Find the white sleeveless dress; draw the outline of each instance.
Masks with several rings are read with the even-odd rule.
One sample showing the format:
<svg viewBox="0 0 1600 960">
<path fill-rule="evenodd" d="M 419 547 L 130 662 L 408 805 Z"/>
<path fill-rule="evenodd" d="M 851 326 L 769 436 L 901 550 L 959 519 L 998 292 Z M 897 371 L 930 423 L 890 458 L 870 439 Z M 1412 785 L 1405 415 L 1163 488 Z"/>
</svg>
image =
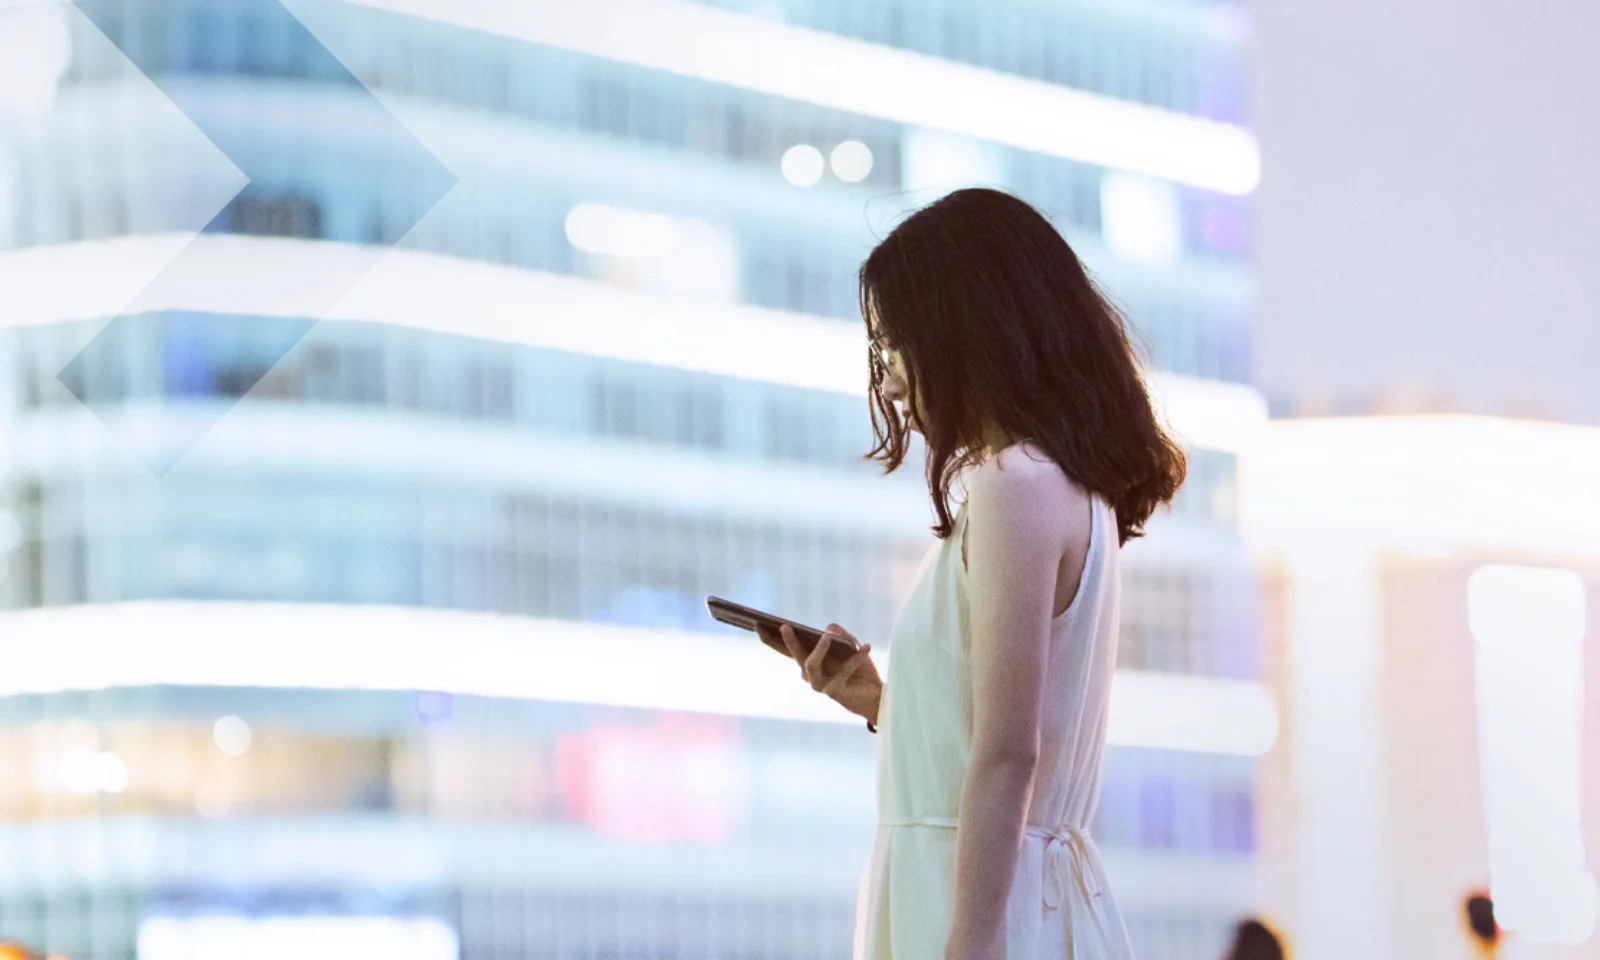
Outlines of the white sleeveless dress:
<svg viewBox="0 0 1600 960">
<path fill-rule="evenodd" d="M 879 825 L 859 894 L 854 949 L 855 960 L 942 960 L 952 921 L 959 807 L 971 759 L 973 716 L 970 662 L 970 617 L 962 549 L 967 513 L 963 504 L 950 537 L 933 547 L 891 633 L 884 700 L 880 706 Z M 1087 833 L 1099 796 L 1119 620 L 1119 541 L 1115 512 L 1098 497 L 1093 497 L 1091 538 L 1079 587 L 1071 606 L 1051 623 L 1042 714 L 1040 761 L 1007 910 L 1005 958 L 1018 960 L 1132 960 L 1125 926 L 1112 900 L 1098 852 Z"/>
</svg>

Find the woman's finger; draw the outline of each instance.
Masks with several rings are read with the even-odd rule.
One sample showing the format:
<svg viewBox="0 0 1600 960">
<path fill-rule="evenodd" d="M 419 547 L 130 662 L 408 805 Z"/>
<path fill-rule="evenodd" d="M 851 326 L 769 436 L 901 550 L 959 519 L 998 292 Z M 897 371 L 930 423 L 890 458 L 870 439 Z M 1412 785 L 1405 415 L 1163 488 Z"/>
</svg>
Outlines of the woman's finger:
<svg viewBox="0 0 1600 960">
<path fill-rule="evenodd" d="M 842 665 L 836 673 L 824 686 L 821 692 L 831 696 L 841 692 L 849 679 L 862 664 L 866 657 L 866 652 L 862 651 L 854 655 Z"/>
<path fill-rule="evenodd" d="M 811 679 L 814 688 L 820 691 L 825 680 L 823 666 L 827 651 L 832 639 L 830 632 L 824 631 L 819 641 L 812 650 L 805 663 L 807 674 Z"/>
<path fill-rule="evenodd" d="M 797 639 L 794 634 L 791 627 L 785 624 L 780 626 L 780 637 L 790 656 L 798 663 L 803 663 L 803 659 L 799 648 Z"/>
<path fill-rule="evenodd" d="M 816 690 L 817 684 L 814 678 L 808 661 L 804 656 L 797 637 L 790 625 L 784 624 L 779 628 L 785 645 L 791 657 L 800 668 L 803 681 L 812 686 Z"/>
</svg>

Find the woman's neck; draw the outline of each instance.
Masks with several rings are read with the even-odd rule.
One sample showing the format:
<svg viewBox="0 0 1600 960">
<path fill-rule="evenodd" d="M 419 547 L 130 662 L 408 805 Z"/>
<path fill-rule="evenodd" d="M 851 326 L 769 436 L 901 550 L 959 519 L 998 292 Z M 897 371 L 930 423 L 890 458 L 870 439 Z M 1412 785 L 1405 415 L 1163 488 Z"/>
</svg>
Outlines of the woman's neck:
<svg viewBox="0 0 1600 960">
<path fill-rule="evenodd" d="M 1011 445 L 1015 442 L 1005 430 L 996 423 L 990 422 L 985 425 L 983 432 L 983 440 L 986 457 L 992 457 Z"/>
</svg>

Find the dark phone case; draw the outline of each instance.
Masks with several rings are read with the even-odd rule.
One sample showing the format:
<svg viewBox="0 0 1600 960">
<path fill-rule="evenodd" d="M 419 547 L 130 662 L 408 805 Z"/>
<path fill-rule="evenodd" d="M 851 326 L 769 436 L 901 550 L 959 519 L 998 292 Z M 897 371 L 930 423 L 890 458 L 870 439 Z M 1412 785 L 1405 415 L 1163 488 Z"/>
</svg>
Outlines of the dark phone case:
<svg viewBox="0 0 1600 960">
<path fill-rule="evenodd" d="M 707 607 L 713 618 L 720 622 L 753 632 L 760 636 L 756 629 L 757 624 L 766 624 L 776 631 L 783 624 L 789 625 L 794 631 L 798 642 L 804 653 L 809 654 L 821 640 L 821 630 L 743 606 L 718 597 L 707 597 Z M 846 661 L 858 650 L 855 644 L 845 638 L 835 637 L 830 643 L 824 658 L 829 661 Z M 786 657 L 790 655 L 780 639 L 770 642 L 761 638 L 770 648 Z"/>
</svg>

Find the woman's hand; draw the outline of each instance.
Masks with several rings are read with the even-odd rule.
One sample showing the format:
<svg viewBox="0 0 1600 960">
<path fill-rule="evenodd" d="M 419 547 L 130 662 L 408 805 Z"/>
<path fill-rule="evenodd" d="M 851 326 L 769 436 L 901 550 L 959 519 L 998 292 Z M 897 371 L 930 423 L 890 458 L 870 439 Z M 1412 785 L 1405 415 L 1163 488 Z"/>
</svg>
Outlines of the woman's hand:
<svg viewBox="0 0 1600 960">
<path fill-rule="evenodd" d="M 883 682 L 870 656 L 870 644 L 864 645 L 848 660 L 829 673 L 825 658 L 829 647 L 834 638 L 856 639 L 839 625 L 830 623 L 809 655 L 805 656 L 791 627 L 783 625 L 777 637 L 773 637 L 769 627 L 758 627 L 765 641 L 780 640 L 793 659 L 800 664 L 803 678 L 818 692 L 825 694 L 853 713 L 876 725 L 883 687 Z"/>
</svg>

